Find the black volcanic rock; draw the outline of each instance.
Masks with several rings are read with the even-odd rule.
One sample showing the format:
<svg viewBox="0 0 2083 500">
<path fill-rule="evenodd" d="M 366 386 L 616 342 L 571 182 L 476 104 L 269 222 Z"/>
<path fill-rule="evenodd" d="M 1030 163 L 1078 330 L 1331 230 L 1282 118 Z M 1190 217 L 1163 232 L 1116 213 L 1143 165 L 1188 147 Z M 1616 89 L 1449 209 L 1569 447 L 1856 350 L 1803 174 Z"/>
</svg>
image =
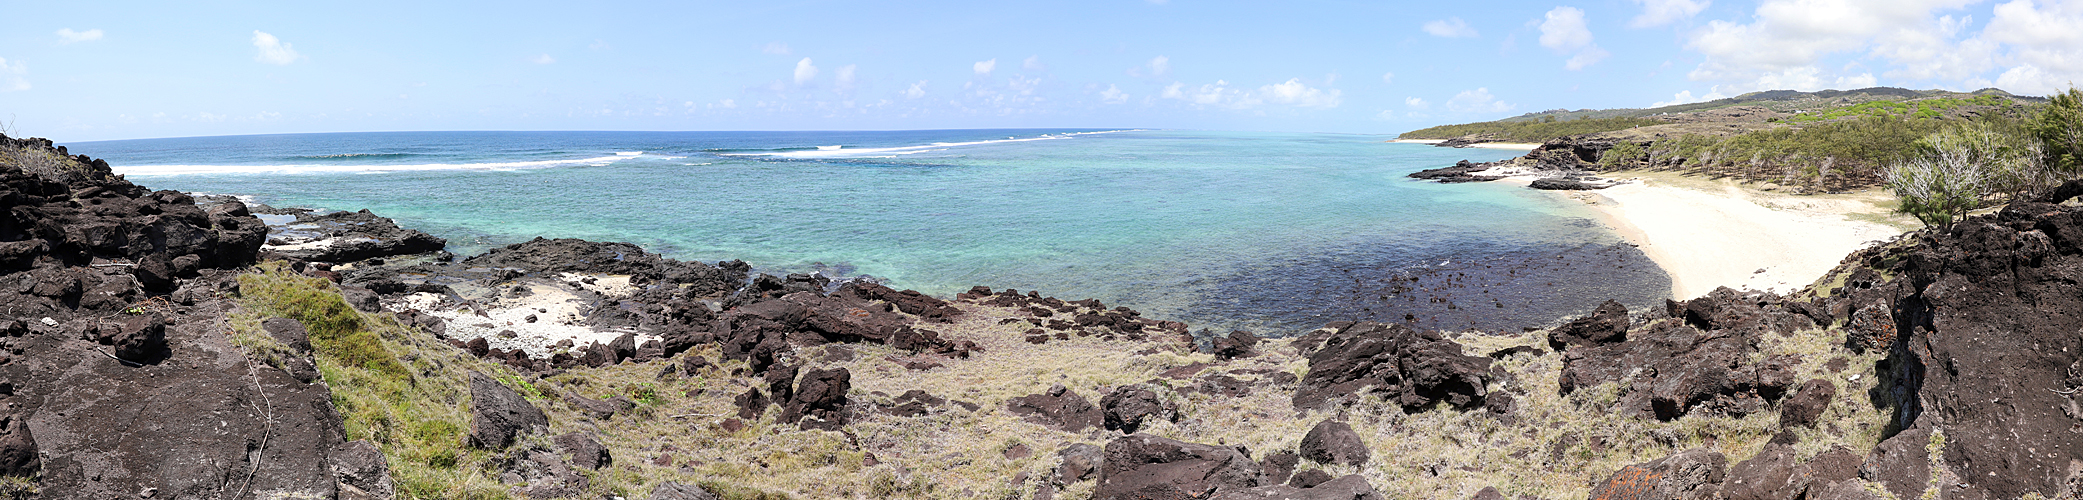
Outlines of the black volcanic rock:
<svg viewBox="0 0 2083 500">
<path fill-rule="evenodd" d="M 1219 495 L 1226 489 L 1244 489 L 1258 486 L 1259 466 L 1236 448 L 1183 442 L 1142 434 L 1133 434 L 1112 440 L 1103 448 L 1104 458 L 1098 477 L 1099 483 L 1093 494 L 1094 500 L 1116 500 L 1201 497 L 1211 491 Z"/>
<path fill-rule="evenodd" d="M 1012 398 L 1008 403 L 1008 410 L 1015 414 L 1024 416 L 1030 421 L 1064 431 L 1077 432 L 1093 427 L 1100 427 L 1105 423 L 1102 410 L 1083 397 L 1061 385 L 1055 385 L 1044 393 Z"/>
<path fill-rule="evenodd" d="M 1358 466 L 1365 464 L 1369 459 L 1371 454 L 1364 440 L 1346 423 L 1330 420 L 1317 423 L 1302 439 L 1299 450 L 1301 457 L 1322 464 L 1340 464 Z"/>
<path fill-rule="evenodd" d="M 293 225 L 300 229 L 280 231 L 270 235 L 270 251 L 283 256 L 312 262 L 352 262 L 367 259 L 443 251 L 447 241 L 417 230 L 400 228 L 391 219 L 374 215 L 365 209 L 355 212 L 337 212 L 318 215 L 307 213 L 298 214 Z"/>
<path fill-rule="evenodd" d="M 1549 336 L 1549 344 L 1555 351 L 1561 351 L 1573 346 L 1593 346 L 1620 342 L 1625 340 L 1626 334 L 1631 325 L 1627 307 L 1615 301 L 1609 300 L 1600 305 L 1589 315 L 1569 322 L 1550 331 Z"/>
<path fill-rule="evenodd" d="M 696 262 L 681 262 L 650 253 L 633 244 L 612 242 L 604 243 L 573 239 L 551 239 L 537 238 L 531 241 L 498 248 L 464 260 L 461 264 L 466 267 L 511 268 L 530 273 L 557 273 L 566 272 L 629 275 L 640 277 L 644 281 L 685 285 L 685 295 L 698 297 L 720 296 L 735 291 L 745 282 L 750 267 L 739 261 L 724 262 L 717 266 Z"/>
<path fill-rule="evenodd" d="M 1410 412 L 1421 411 L 1440 401 L 1464 410 L 1482 406 L 1491 361 L 1488 357 L 1464 355 L 1462 345 L 1443 339 L 1437 332 L 1413 330 L 1402 325 L 1361 322 L 1350 324 L 1328 337 L 1309 358 L 1309 372 L 1300 382 L 1292 402 L 1296 409 L 1322 408 L 1332 399 L 1348 396 L 1385 398 Z"/>
<path fill-rule="evenodd" d="M 549 424 L 545 415 L 517 393 L 491 377 L 473 371 L 470 375 L 471 412 L 472 416 L 468 440 L 470 445 L 480 448 L 493 449 L 503 448 L 514 442 L 519 436 L 540 429 L 547 429 Z"/>
</svg>

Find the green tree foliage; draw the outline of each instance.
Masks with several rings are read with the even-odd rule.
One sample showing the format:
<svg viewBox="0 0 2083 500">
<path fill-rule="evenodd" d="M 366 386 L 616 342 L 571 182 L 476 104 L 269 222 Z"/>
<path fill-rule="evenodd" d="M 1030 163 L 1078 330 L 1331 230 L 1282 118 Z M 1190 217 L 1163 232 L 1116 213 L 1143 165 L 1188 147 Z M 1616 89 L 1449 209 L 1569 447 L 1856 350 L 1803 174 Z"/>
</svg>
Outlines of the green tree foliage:
<svg viewBox="0 0 2083 500">
<path fill-rule="evenodd" d="M 2022 195 L 2057 184 L 2060 177 L 2044 167 L 2039 146 L 2021 135 L 2008 132 L 1986 123 L 1969 123 L 1932 134 L 1915 142 L 1915 154 L 1888 169 L 1886 183 L 1902 200 L 1899 211 L 1911 214 L 1929 226 L 1947 226 L 1997 197 Z"/>
<path fill-rule="evenodd" d="M 2040 142 L 2044 155 L 2043 160 L 2049 169 L 2072 178 L 2083 173 L 2083 92 L 2073 87 L 2064 92 L 2050 97 L 2050 101 L 2028 125 L 2030 133 Z"/>
</svg>

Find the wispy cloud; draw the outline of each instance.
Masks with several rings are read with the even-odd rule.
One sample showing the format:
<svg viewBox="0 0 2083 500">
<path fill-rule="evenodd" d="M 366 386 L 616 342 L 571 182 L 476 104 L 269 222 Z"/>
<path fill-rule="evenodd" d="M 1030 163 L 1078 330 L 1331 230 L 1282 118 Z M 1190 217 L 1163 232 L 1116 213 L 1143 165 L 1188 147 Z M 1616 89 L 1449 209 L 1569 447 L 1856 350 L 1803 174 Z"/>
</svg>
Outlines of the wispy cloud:
<svg viewBox="0 0 2083 500">
<path fill-rule="evenodd" d="M 1499 100 L 1485 88 L 1479 88 L 1461 92 L 1446 102 L 1447 108 L 1451 111 L 1473 113 L 1494 113 L 1511 111 L 1515 106 Z"/>
<path fill-rule="evenodd" d="M 531 59 L 532 62 L 538 64 L 551 64 L 556 62 L 555 58 L 545 52 Z"/>
<path fill-rule="evenodd" d="M 1405 104 L 1409 107 L 1416 109 L 1429 109 L 1430 103 L 1424 99 L 1416 97 L 1407 97 L 1405 100 Z"/>
<path fill-rule="evenodd" d="M 1129 99 L 1129 95 L 1121 90 L 1115 85 L 1109 84 L 1107 88 L 1101 91 L 1100 94 L 1103 102 L 1107 104 L 1120 104 L 1124 103 Z"/>
<path fill-rule="evenodd" d="M 1594 44 L 1594 39 L 1585 22 L 1583 11 L 1573 7 L 1561 6 L 1546 12 L 1544 21 L 1539 25 L 1541 45 L 1561 54 L 1571 54 L 1565 65 L 1566 69 L 1579 70 L 1602 60 L 1610 54 Z"/>
<path fill-rule="evenodd" d="M 1338 106 L 1342 101 L 1342 91 L 1336 89 L 1326 90 L 1312 87 L 1304 83 L 1297 77 L 1284 82 L 1266 85 L 1253 89 L 1236 88 L 1224 80 L 1195 87 L 1188 87 L 1180 81 L 1166 86 L 1159 97 L 1186 101 L 1198 106 L 1211 106 L 1235 109 L 1250 109 L 1269 103 L 1299 107 L 1329 108 Z"/>
<path fill-rule="evenodd" d="M 902 94 L 909 99 L 917 99 L 922 97 L 927 93 L 923 86 L 927 84 L 926 80 L 922 80 L 912 84 Z"/>
<path fill-rule="evenodd" d="M 843 91 L 851 90 L 856 82 L 855 76 L 857 65 L 849 64 L 837 68 L 835 72 L 835 82 L 839 89 Z"/>
<path fill-rule="evenodd" d="M 290 64 L 304 57 L 296 52 L 290 44 L 282 41 L 274 35 L 261 31 L 255 30 L 251 41 L 258 51 L 255 59 L 260 62 L 279 65 L 285 65 Z"/>
<path fill-rule="evenodd" d="M 1041 72 L 1047 70 L 1047 65 L 1041 62 L 1038 55 L 1028 57 L 1024 61 L 1022 67 L 1024 70 L 1034 72 Z"/>
<path fill-rule="evenodd" d="M 980 61 L 973 64 L 973 70 L 977 75 L 984 76 L 988 76 L 994 71 L 996 64 L 996 58 L 984 61 Z"/>
<path fill-rule="evenodd" d="M 1447 19 L 1428 21 L 1421 26 L 1422 31 L 1435 36 L 1449 38 L 1475 38 L 1480 36 L 1478 32 L 1466 22 L 1458 17 L 1451 17 Z"/>
<path fill-rule="evenodd" d="M 56 34 L 59 38 L 61 44 L 67 44 L 99 40 L 105 35 L 102 29 L 91 29 L 84 31 L 75 31 L 68 28 L 56 30 Z"/>
<path fill-rule="evenodd" d="M 1384 84 L 1393 84 L 1396 73 L 1390 72 L 1383 74 L 1381 78 Z"/>
<path fill-rule="evenodd" d="M 1643 12 L 1631 20 L 1629 26 L 1638 28 L 1660 26 L 1697 15 L 1711 4 L 1711 0 L 1629 0 L 1643 7 Z"/>
<path fill-rule="evenodd" d="M 762 47 L 762 52 L 766 54 L 777 55 L 788 55 L 792 54 L 792 50 L 788 44 L 780 42 L 771 42 Z"/>
<path fill-rule="evenodd" d="M 19 61 L 11 63 L 4 58 L 0 58 L 0 92 L 29 90 L 31 86 L 25 76 L 28 69 Z"/>
<path fill-rule="evenodd" d="M 799 86 L 807 84 L 817 76 L 819 70 L 813 63 L 811 58 L 805 57 L 796 64 L 793 75 L 794 82 Z"/>
</svg>

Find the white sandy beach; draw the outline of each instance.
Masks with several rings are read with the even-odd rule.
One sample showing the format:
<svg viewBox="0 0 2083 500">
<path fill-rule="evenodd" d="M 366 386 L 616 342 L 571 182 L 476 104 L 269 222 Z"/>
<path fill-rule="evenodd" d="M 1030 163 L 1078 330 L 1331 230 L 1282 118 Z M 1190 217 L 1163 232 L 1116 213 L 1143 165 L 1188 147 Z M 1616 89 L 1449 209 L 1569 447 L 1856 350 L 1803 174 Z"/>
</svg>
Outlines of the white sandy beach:
<svg viewBox="0 0 2083 500">
<path fill-rule="evenodd" d="M 1605 222 L 1638 247 L 1672 277 L 1672 298 L 1687 299 L 1701 296 L 1720 286 L 1784 294 L 1808 286 L 1837 265 L 1849 253 L 1900 234 L 1905 231 L 1885 224 L 1849 219 L 1848 214 L 1883 212 L 1873 204 L 1856 198 L 1777 195 L 1748 191 L 1729 185 L 1674 186 L 1659 180 L 1638 178 L 1623 180 L 1619 185 L 1595 191 L 1556 191 L 1562 195 L 1581 201 L 1605 216 Z M 1504 181 L 1523 184 L 1537 178 L 1521 168 L 1499 167 L 1478 174 L 1511 176 Z"/>
<path fill-rule="evenodd" d="M 1901 234 L 1903 230 L 1883 224 L 1848 219 L 1850 213 L 1876 211 L 1871 204 L 1857 200 L 1787 196 L 1759 196 L 1731 186 L 1721 186 L 1717 192 L 1662 185 L 1653 180 L 1632 182 L 1585 194 L 1580 198 L 1605 214 L 1628 241 L 1635 243 L 1673 277 L 1673 298 L 1694 298 L 1723 285 L 1736 289 L 1766 290 L 1784 294 L 1808 285 L 1836 266 L 1848 253 Z"/>
</svg>

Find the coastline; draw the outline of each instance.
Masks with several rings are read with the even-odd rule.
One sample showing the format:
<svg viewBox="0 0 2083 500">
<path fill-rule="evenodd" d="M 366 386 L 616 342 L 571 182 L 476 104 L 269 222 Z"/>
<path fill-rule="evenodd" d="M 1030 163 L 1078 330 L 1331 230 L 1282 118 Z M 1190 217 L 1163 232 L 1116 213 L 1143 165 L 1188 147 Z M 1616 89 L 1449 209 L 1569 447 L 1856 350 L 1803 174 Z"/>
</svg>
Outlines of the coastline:
<svg viewBox="0 0 2083 500">
<path fill-rule="evenodd" d="M 1454 147 L 1512 150 L 1529 151 L 1539 148 L 1542 144 L 1528 143 L 1486 142 L 1455 146 Z M 1437 139 L 1394 139 L 1386 142 L 1393 143 L 1436 145 L 1447 142 L 1447 140 Z"/>
<path fill-rule="evenodd" d="M 1794 196 L 1745 189 L 1731 183 L 1692 178 L 1661 172 L 1621 172 L 1613 177 L 1629 177 L 1617 185 L 1600 190 L 1557 192 L 1588 205 L 1625 241 L 1637 246 L 1672 278 L 1672 299 L 1683 300 L 1701 296 L 1721 286 L 1786 294 L 1809 285 L 1835 267 L 1847 254 L 1906 232 L 1905 228 L 1880 222 L 1901 219 L 1877 204 L 1887 198 L 1884 192 L 1870 191 L 1846 195 Z M 1503 179 L 1517 184 L 1530 183 L 1534 176 L 1514 175 Z"/>
</svg>

